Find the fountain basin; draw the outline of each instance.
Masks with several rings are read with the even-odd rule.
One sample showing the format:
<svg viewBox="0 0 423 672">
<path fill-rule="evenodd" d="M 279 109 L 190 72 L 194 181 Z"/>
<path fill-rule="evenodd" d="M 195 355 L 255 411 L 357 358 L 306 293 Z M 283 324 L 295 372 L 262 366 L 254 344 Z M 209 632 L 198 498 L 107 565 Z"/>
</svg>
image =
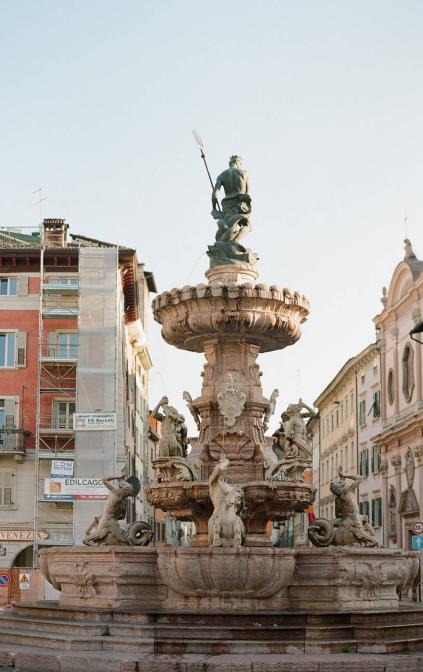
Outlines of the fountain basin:
<svg viewBox="0 0 423 672">
<path fill-rule="evenodd" d="M 288 599 L 288 591 L 293 579 L 295 564 L 295 551 L 287 549 L 257 548 L 177 548 L 166 545 L 158 549 L 158 564 L 161 577 L 168 590 L 162 607 L 187 610 L 210 609 L 262 610 L 287 608 L 289 604 Z"/>
<path fill-rule="evenodd" d="M 271 546 L 271 541 L 266 532 L 266 526 L 269 520 L 276 521 L 284 520 L 290 512 L 304 510 L 314 501 L 316 489 L 310 484 L 297 481 L 252 481 L 242 485 L 244 492 L 245 508 L 241 515 L 246 529 L 246 546 Z M 212 514 L 213 508 L 209 495 L 208 483 L 204 481 L 175 481 L 153 485 L 146 488 L 147 501 L 152 505 L 164 511 L 179 520 L 186 521 L 193 521 L 196 526 L 196 534 L 193 538 L 192 546 L 208 546 L 208 521 Z"/>
<path fill-rule="evenodd" d="M 306 320 L 309 313 L 309 302 L 307 297 L 291 290 L 262 284 L 255 285 L 248 282 L 241 285 L 216 282 L 209 285 L 203 284 L 175 289 L 157 296 L 152 303 L 155 320 L 162 324 L 162 334 L 165 341 L 181 349 L 197 352 L 204 352 L 204 342 L 221 337 L 227 340 L 241 340 L 259 346 L 261 353 L 281 349 L 296 342 L 301 336 L 301 324 Z"/>
</svg>

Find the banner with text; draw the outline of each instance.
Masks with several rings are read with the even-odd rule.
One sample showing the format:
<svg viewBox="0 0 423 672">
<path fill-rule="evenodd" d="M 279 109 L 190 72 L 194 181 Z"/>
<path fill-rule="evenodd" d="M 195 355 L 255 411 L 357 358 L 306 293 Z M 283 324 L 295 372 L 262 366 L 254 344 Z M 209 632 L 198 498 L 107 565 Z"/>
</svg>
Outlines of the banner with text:
<svg viewBox="0 0 423 672">
<path fill-rule="evenodd" d="M 91 478 L 45 478 L 44 495 L 46 499 L 74 501 L 72 500 L 101 500 L 106 499 L 109 493 L 108 489 L 104 486 L 101 479 Z"/>
</svg>

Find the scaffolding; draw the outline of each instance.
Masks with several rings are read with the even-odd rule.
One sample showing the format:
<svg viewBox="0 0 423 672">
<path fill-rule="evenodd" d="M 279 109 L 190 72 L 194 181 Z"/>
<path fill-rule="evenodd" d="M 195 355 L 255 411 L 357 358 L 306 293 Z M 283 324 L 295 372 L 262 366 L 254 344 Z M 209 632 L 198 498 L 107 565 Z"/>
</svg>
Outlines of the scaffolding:
<svg viewBox="0 0 423 672">
<path fill-rule="evenodd" d="M 38 565 L 38 550 L 41 545 L 50 544 L 74 544 L 74 508 L 71 503 L 54 503 L 44 497 L 44 478 L 50 476 L 50 472 L 45 470 L 46 461 L 58 457 L 73 460 L 75 455 L 75 433 L 73 427 L 73 414 L 75 410 L 77 397 L 76 378 L 78 358 L 77 326 L 79 298 L 79 284 L 76 267 L 70 267 L 68 272 L 47 270 L 45 261 L 50 247 L 46 240 L 43 222 L 41 223 L 39 236 L 40 256 L 40 282 L 38 328 L 38 368 L 36 398 L 36 417 L 34 477 L 34 524 L 33 565 L 35 569 Z M 71 506 L 73 516 L 68 515 Z"/>
</svg>

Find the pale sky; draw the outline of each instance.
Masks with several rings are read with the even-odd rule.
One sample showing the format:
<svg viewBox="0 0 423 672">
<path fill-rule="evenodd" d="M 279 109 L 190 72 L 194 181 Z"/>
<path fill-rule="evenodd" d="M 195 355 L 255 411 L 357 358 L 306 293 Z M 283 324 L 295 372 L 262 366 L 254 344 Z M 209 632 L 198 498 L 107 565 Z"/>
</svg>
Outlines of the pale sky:
<svg viewBox="0 0 423 672">
<path fill-rule="evenodd" d="M 154 272 L 159 291 L 203 282 L 208 259 L 203 253 L 214 238 L 215 224 L 210 215 L 210 188 L 190 130 L 197 126 L 203 136 L 213 177 L 226 167 L 229 155 L 239 152 L 250 175 L 254 230 L 244 242 L 259 254 L 260 281 L 295 289 L 310 296 L 312 311 L 299 344 L 261 357 L 264 394 L 280 388 L 278 412 L 300 395 L 311 404 L 346 360 L 374 340 L 372 319 L 380 310 L 381 291 L 403 255 L 404 215 L 408 214 L 408 233 L 417 252 L 423 255 L 423 2 L 416 0 L 222 1 L 207 2 L 122 0 L 0 0 L 0 189 L 0 226 L 36 226 L 38 214 L 32 191 L 41 186 L 45 195 L 44 217 L 65 217 L 74 232 L 137 248 L 140 259 Z M 166 392 L 172 404 L 183 410 L 182 391 L 187 388 L 195 398 L 199 393 L 202 356 L 177 350 L 161 342 L 159 327 L 152 326 L 151 353 L 155 367 L 151 377 L 151 406 Z"/>
</svg>

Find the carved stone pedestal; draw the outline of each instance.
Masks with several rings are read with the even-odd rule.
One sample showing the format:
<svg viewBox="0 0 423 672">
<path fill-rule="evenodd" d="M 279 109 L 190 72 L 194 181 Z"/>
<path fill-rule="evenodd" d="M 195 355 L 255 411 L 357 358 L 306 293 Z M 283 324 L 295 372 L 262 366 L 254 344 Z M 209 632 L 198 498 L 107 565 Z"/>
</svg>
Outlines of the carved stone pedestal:
<svg viewBox="0 0 423 672">
<path fill-rule="evenodd" d="M 157 567 L 157 552 L 155 548 L 118 546 L 100 547 L 74 546 L 76 547 L 54 547 L 40 551 L 40 567 L 45 577 L 56 589 L 61 591 L 59 604 L 64 607 L 95 608 L 99 609 L 142 608 L 158 607 L 166 594 L 166 589 L 160 578 Z"/>
<path fill-rule="evenodd" d="M 325 548 L 296 549 L 296 568 L 294 580 L 290 590 L 290 609 L 308 609 L 340 611 L 387 609 L 397 608 L 399 604 L 398 593 L 407 589 L 413 582 L 418 570 L 419 560 L 415 552 L 377 548 L 351 547 L 329 547 Z"/>
</svg>

